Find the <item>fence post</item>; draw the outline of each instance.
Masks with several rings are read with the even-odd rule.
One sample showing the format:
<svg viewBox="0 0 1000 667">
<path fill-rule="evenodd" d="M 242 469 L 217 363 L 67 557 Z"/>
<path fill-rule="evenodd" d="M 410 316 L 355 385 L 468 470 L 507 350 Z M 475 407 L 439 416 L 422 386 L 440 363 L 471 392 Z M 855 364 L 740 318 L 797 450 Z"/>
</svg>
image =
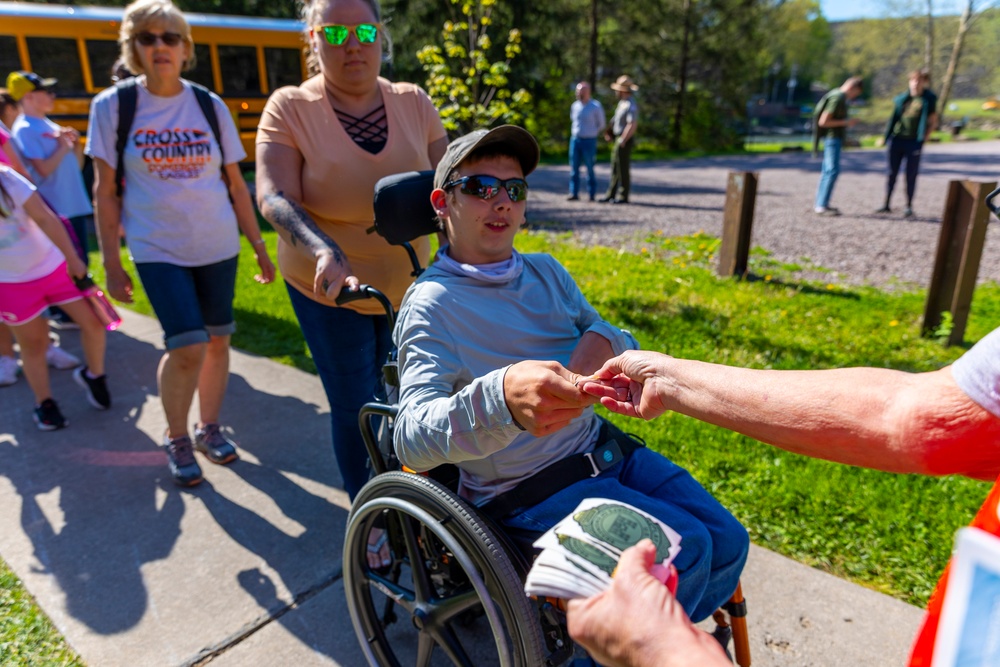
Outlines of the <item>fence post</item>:
<svg viewBox="0 0 1000 667">
<path fill-rule="evenodd" d="M 959 345 L 963 340 L 986 234 L 989 211 L 985 202 L 987 195 L 997 184 L 966 181 L 950 181 L 944 209 L 932 278 L 929 286 L 922 328 L 923 336 L 931 335 L 941 324 L 943 311 L 951 313 L 953 325 L 947 341 L 947 345 Z"/>
<path fill-rule="evenodd" d="M 747 274 L 751 234 L 758 179 L 757 172 L 730 172 L 728 176 L 721 245 L 719 253 L 718 276 L 743 276 Z"/>
</svg>

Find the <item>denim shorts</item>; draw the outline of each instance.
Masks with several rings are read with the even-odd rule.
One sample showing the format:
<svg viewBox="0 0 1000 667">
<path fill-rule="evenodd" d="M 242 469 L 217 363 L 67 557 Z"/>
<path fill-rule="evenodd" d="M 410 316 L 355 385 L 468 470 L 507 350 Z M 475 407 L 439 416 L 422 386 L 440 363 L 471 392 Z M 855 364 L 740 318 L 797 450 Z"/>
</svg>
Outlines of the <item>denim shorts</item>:
<svg viewBox="0 0 1000 667">
<path fill-rule="evenodd" d="M 203 266 L 187 267 L 161 262 L 136 263 L 136 267 L 144 289 L 163 329 L 165 346 L 169 350 L 191 345 L 208 342 L 211 336 L 231 335 L 236 329 L 234 318 L 233 304 L 237 263 L 237 256 L 227 260 Z"/>
</svg>

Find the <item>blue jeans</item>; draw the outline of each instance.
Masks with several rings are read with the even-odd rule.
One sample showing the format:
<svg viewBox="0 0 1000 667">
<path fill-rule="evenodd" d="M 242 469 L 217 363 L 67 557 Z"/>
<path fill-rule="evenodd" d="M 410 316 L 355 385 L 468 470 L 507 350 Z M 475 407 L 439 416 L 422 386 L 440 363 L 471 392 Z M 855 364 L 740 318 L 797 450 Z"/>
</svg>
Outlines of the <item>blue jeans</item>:
<svg viewBox="0 0 1000 667">
<path fill-rule="evenodd" d="M 579 196 L 579 172 L 581 165 L 585 165 L 587 172 L 587 181 L 589 198 L 594 199 L 596 192 L 596 181 L 594 169 L 597 147 L 597 137 L 589 138 L 571 137 L 569 147 L 569 153 L 571 172 L 569 192 L 571 196 Z"/>
<path fill-rule="evenodd" d="M 729 599 L 734 592 L 748 555 L 749 539 L 744 527 L 684 469 L 657 453 L 641 447 L 625 459 L 596 477 L 581 481 L 561 490 L 539 504 L 505 518 L 502 522 L 509 528 L 532 532 L 544 532 L 568 515 L 586 498 L 606 498 L 625 502 L 658 518 L 682 535 L 681 550 L 674 561 L 679 573 L 677 598 L 694 623 L 705 619 Z"/>
<path fill-rule="evenodd" d="M 236 330 L 233 305 L 238 258 L 235 257 L 205 266 L 188 267 L 162 262 L 136 263 L 136 268 L 147 296 L 164 331 L 165 348 L 171 350 L 190 345 L 209 342 L 211 336 L 231 335 Z"/>
<path fill-rule="evenodd" d="M 386 316 L 363 315 L 347 308 L 323 305 L 305 296 L 286 283 L 291 302 L 329 402 L 333 448 L 346 491 L 352 500 L 368 480 L 367 453 L 358 425 L 358 414 L 361 407 L 382 394 L 381 369 L 391 349 L 391 333 Z"/>
<path fill-rule="evenodd" d="M 834 185 L 839 174 L 842 140 L 828 137 L 824 141 L 823 163 L 815 203 L 815 208 L 824 208 L 828 207 Z"/>
</svg>

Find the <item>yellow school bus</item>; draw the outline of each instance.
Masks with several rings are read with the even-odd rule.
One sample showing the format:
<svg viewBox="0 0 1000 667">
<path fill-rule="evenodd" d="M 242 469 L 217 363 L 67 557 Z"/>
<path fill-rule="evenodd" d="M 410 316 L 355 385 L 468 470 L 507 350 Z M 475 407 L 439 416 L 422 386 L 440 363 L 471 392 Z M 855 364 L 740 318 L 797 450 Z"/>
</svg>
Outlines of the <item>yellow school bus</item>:
<svg viewBox="0 0 1000 667">
<path fill-rule="evenodd" d="M 9 72 L 19 70 L 33 71 L 43 77 L 58 78 L 55 109 L 51 116 L 56 123 L 73 126 L 85 134 L 90 102 L 94 95 L 112 84 L 110 70 L 119 53 L 117 41 L 123 8 L 60 5 L 0 1 L 0 87 Z M 290 20 L 186 13 L 186 17 L 191 26 L 197 67 L 183 75 L 214 91 L 226 102 L 240 131 L 248 161 L 253 161 L 256 129 L 265 102 L 270 92 L 284 85 L 298 85 L 306 76 L 301 22 Z"/>
</svg>

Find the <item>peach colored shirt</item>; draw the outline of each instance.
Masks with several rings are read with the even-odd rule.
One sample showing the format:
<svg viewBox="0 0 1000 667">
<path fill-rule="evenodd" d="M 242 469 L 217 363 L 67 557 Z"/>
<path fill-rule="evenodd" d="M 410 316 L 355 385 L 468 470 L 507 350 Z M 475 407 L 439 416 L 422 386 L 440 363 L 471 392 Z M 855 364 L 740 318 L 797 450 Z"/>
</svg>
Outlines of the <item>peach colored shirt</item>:
<svg viewBox="0 0 1000 667">
<path fill-rule="evenodd" d="M 378 78 L 387 117 L 388 139 L 382 150 L 374 155 L 357 146 L 344 129 L 333 110 L 320 74 L 297 86 L 280 88 L 268 100 L 258 127 L 256 143 L 272 142 L 295 148 L 302 156 L 302 205 L 323 232 L 335 241 L 347 255 L 354 273 L 363 284 L 369 284 L 386 294 L 397 309 L 411 280 L 412 266 L 404 249 L 389 245 L 380 235 L 366 233 L 373 223 L 373 196 L 375 183 L 382 177 L 406 171 L 432 169 L 427 146 L 447 135 L 437 111 L 427 94 L 416 85 Z M 280 240 L 278 246 L 278 264 L 284 279 L 309 298 L 318 299 L 311 293 L 316 263 Z M 365 314 L 382 314 L 382 308 L 374 300 L 360 300 L 344 306 Z M 413 244 L 424 267 L 429 257 L 429 244 L 425 236 Z"/>
</svg>

